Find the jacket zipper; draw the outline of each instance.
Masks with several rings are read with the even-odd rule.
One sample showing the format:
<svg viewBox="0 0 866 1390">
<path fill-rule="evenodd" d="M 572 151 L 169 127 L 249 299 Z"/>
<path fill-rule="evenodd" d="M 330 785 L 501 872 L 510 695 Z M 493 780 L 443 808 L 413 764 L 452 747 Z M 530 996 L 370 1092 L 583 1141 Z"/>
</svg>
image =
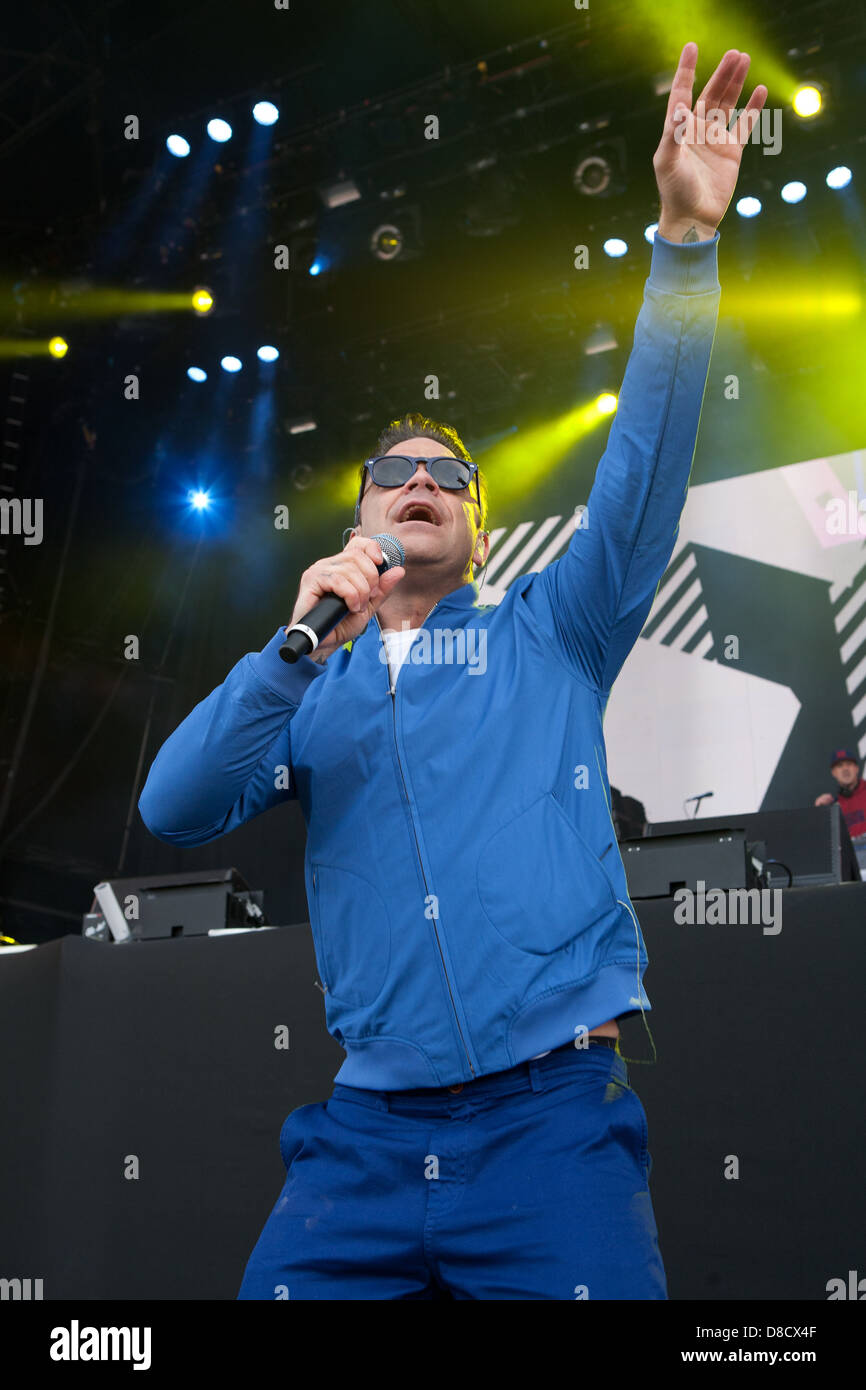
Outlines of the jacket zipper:
<svg viewBox="0 0 866 1390">
<path fill-rule="evenodd" d="M 388 669 L 389 691 L 392 701 L 392 715 L 395 746 L 404 794 L 409 812 L 421 872 L 427 896 L 431 897 L 427 881 L 404 776 L 397 738 L 396 719 L 396 688 L 393 680 L 389 654 L 385 643 L 386 658 Z M 475 1076 L 475 1070 L 472 1064 L 461 1026 L 435 920 L 431 920 L 457 1028 L 470 1071 Z M 378 615 L 374 615 L 380 631 L 380 642 L 384 642 L 381 625 Z M 421 624 L 423 626 L 438 604 L 430 610 Z"/>
</svg>

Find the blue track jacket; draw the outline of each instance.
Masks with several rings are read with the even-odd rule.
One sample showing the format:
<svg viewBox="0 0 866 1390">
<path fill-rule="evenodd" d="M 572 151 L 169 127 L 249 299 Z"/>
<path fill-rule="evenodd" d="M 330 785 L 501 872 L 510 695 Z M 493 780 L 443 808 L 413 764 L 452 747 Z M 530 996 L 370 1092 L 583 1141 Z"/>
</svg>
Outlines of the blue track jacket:
<svg viewBox="0 0 866 1390">
<path fill-rule="evenodd" d="M 583 516 L 560 559 L 513 581 L 499 605 L 479 605 L 477 583 L 465 584 L 438 600 L 414 642 L 427 642 L 424 662 L 407 658 L 394 683 L 377 619 L 322 666 L 305 657 L 290 666 L 279 658 L 285 623 L 261 651 L 245 655 L 165 742 L 151 766 L 138 808 L 150 832 L 170 844 L 200 846 L 290 798 L 299 799 L 307 824 L 305 887 L 329 1030 L 347 1053 L 336 1080 L 349 1086 L 388 1090 L 452 1085 L 511 1067 L 610 1019 L 651 1007 L 642 983 L 647 958 L 611 820 L 602 718 L 612 685 L 641 630 L 675 543 L 691 469 L 719 306 L 716 233 L 714 240 L 679 246 L 657 237 L 617 409 Z"/>
</svg>

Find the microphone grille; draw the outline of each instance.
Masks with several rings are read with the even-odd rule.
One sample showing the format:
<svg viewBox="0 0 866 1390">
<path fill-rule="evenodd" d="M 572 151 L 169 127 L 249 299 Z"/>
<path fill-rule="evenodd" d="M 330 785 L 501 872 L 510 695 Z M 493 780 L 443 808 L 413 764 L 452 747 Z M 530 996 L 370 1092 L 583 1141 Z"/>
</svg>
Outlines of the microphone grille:
<svg viewBox="0 0 866 1390">
<path fill-rule="evenodd" d="M 401 567 L 405 566 L 405 552 L 397 538 L 388 533 L 381 533 L 372 537 L 379 545 L 387 568 Z"/>
</svg>

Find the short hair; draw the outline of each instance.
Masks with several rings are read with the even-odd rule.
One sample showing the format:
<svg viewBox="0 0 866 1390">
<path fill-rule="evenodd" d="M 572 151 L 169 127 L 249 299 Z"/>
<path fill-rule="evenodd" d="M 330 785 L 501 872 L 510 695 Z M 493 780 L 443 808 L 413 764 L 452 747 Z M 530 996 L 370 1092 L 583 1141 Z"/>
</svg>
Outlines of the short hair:
<svg viewBox="0 0 866 1390">
<path fill-rule="evenodd" d="M 383 455 L 395 445 L 413 438 L 429 438 L 448 447 L 456 457 L 471 462 L 471 456 L 456 431 L 451 426 L 431 419 L 418 412 L 411 412 L 390 422 L 379 435 L 372 457 Z M 477 474 L 481 508 L 481 529 L 487 532 L 489 499 L 486 479 L 480 467 Z M 359 470 L 359 495 L 367 471 L 362 463 Z"/>
</svg>

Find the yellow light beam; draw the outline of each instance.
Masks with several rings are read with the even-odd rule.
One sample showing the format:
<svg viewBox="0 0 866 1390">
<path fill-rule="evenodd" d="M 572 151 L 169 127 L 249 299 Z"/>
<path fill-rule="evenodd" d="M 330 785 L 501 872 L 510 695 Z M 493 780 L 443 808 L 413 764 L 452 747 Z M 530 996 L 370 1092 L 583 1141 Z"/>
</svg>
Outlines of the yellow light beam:
<svg viewBox="0 0 866 1390">
<path fill-rule="evenodd" d="M 574 407 L 559 418 L 520 431 L 497 445 L 478 460 L 487 479 L 491 501 L 491 513 L 508 507 L 528 495 L 556 470 L 573 446 L 604 422 L 606 414 L 598 399 Z"/>
<path fill-rule="evenodd" d="M 799 320 L 842 319 L 856 317 L 864 311 L 864 296 L 862 291 L 854 286 L 847 288 L 826 286 L 803 290 L 781 289 L 763 283 L 758 286 L 738 286 L 722 291 L 721 316 L 759 322 L 770 334 L 776 324 Z"/>
<path fill-rule="evenodd" d="M 488 482 L 492 509 L 507 506 L 528 494 L 558 467 L 573 445 L 600 425 L 610 412 L 610 401 L 615 406 L 616 397 L 609 394 L 573 408 L 558 419 L 545 422 L 518 433 L 501 442 L 481 457 L 476 458 Z M 328 488 L 328 496 L 339 510 L 351 509 L 356 499 L 359 487 L 359 462 L 355 461 L 335 469 L 336 482 Z M 607 407 L 598 405 L 601 400 L 607 400 Z"/>
<path fill-rule="evenodd" d="M 51 343 L 62 342 L 66 343 L 66 339 L 42 339 L 28 338 L 22 339 L 0 338 L 0 358 L 32 357 L 39 356 L 50 356 L 58 359 L 64 357 L 66 353 L 52 350 Z"/>
<path fill-rule="evenodd" d="M 105 288 L 92 288 L 78 292 L 62 291 L 59 285 L 37 284 L 28 287 L 20 297 L 18 312 L 24 321 L 29 323 L 48 318 L 55 322 L 144 315 L 171 312 L 185 312 L 194 314 L 193 291 L 175 292 Z M 9 301 L 12 297 L 9 285 L 0 287 L 0 300 Z"/>
<path fill-rule="evenodd" d="M 767 107 L 781 103 L 789 105 L 802 82 L 776 48 L 769 44 L 748 8 L 731 2 L 722 7 L 715 4 L 696 4 L 691 0 L 668 0 L 661 6 L 654 0 L 633 0 L 632 10 L 636 30 L 661 69 L 666 67 L 673 71 L 685 43 L 691 41 L 698 43 L 698 66 L 692 98 L 696 102 L 706 82 L 727 50 L 734 49 L 748 53 L 751 60 L 745 83 L 736 104 L 739 111 L 744 108 L 753 89 L 760 82 L 768 87 Z M 646 42 L 646 31 L 653 35 L 656 43 Z M 660 105 L 660 117 L 665 113 Z"/>
</svg>

